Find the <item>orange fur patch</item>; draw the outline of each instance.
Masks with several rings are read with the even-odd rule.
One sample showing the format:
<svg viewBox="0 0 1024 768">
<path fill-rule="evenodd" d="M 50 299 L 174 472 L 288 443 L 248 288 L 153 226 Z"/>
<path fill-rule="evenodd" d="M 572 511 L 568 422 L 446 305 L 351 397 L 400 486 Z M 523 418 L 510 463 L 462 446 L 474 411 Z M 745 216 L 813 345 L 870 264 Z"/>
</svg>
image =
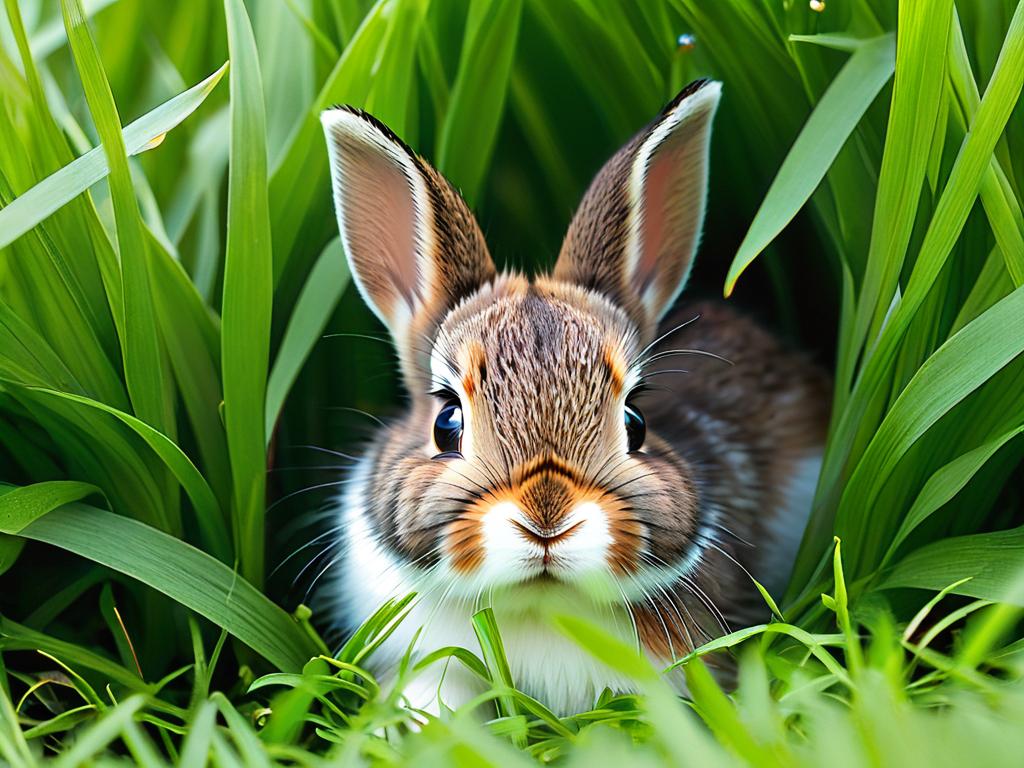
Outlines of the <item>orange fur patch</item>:
<svg viewBox="0 0 1024 768">
<path fill-rule="evenodd" d="M 616 398 L 622 394 L 625 385 L 626 371 L 626 365 L 619 352 L 606 345 L 603 350 L 603 362 L 607 369 L 609 374 L 610 385 L 613 393 Z"/>
</svg>

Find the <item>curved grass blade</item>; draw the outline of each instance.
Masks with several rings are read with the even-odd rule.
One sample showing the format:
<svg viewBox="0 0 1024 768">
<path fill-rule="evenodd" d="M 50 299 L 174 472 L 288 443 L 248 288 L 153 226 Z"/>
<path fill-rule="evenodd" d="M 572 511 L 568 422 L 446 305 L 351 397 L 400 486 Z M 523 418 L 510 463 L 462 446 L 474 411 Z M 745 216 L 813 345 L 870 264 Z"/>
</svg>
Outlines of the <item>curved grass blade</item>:
<svg viewBox="0 0 1024 768">
<path fill-rule="evenodd" d="M 43 651 L 70 664 L 92 670 L 107 679 L 125 687 L 129 691 L 155 694 L 157 690 L 156 685 L 144 683 L 136 674 L 104 656 L 72 643 L 54 638 L 30 628 L 16 623 L 6 618 L 0 617 L 0 650 L 22 650 Z"/>
<path fill-rule="evenodd" d="M 814 109 L 781 166 L 731 264 L 725 284 L 725 296 L 729 296 L 741 274 L 758 255 L 783 229 L 807 201 L 825 176 L 836 157 L 877 95 L 892 76 L 895 65 L 895 42 L 892 33 L 862 43 L 839 72 Z"/>
<path fill-rule="evenodd" d="M 16 535 L 34 520 L 68 503 L 80 500 L 92 495 L 103 495 L 101 489 L 88 482 L 63 481 L 48 481 L 20 487 L 0 486 L 0 528 L 6 535 Z"/>
<path fill-rule="evenodd" d="M 945 71 L 953 7 L 953 0 L 926 0 L 922 2 L 900 4 L 899 11 L 895 77 L 881 170 L 879 175 L 867 265 L 862 283 L 853 341 L 858 351 L 870 331 L 877 333 L 892 297 L 911 236 L 941 101 L 944 97 L 944 78 L 933 74 Z"/>
<path fill-rule="evenodd" d="M 69 749 L 61 753 L 51 764 L 60 768 L 74 768 L 88 763 L 91 757 L 105 748 L 120 735 L 126 726 L 132 723 L 135 716 L 143 707 L 145 703 L 144 697 L 136 695 L 128 699 L 109 711 L 79 737 Z"/>
<path fill-rule="evenodd" d="M 1024 431 L 1024 426 L 1020 426 L 958 457 L 941 468 L 932 475 L 921 490 L 909 512 L 907 513 L 882 560 L 881 566 L 886 565 L 901 544 L 911 532 L 931 515 L 954 497 L 1002 446 Z"/>
<path fill-rule="evenodd" d="M 170 439 L 141 420 L 98 401 L 76 395 L 39 388 L 30 388 L 35 392 L 110 414 L 130 428 L 148 444 L 184 489 L 194 507 L 198 525 L 205 544 L 214 555 L 226 563 L 230 560 L 231 547 L 217 500 L 205 479 L 185 453 Z"/>
<path fill-rule="evenodd" d="M 137 521 L 79 503 L 72 503 L 40 517 L 19 531 L 18 535 L 62 548 L 136 579 L 198 613 L 236 637 L 282 671 L 297 672 L 317 651 L 312 642 L 295 621 L 248 582 L 215 558 L 176 538 Z"/>
<path fill-rule="evenodd" d="M 1024 605 L 1024 595 L 1018 587 L 1024 568 L 1024 527 L 1004 531 L 976 534 L 945 539 L 920 548 L 896 564 L 878 586 L 882 589 L 908 587 L 932 590 L 948 589 L 957 594 L 1000 602 L 1009 601 L 1016 605 Z M 950 580 L 962 580 L 951 587 Z"/>
<path fill-rule="evenodd" d="M 884 542 L 892 532 L 874 523 L 874 506 L 884 484 L 899 461 L 916 441 L 948 411 L 1024 351 L 1024 286 L 996 304 L 948 340 L 922 365 L 892 406 L 864 453 L 844 491 L 836 520 L 836 532 L 846 540 L 851 566 L 872 552 L 881 551 L 881 545 L 876 550 L 871 544 Z M 845 536 L 855 530 L 856 536 Z"/>
<path fill-rule="evenodd" d="M 0 248 L 6 246 L 107 175 L 110 169 L 103 147 L 99 146 L 89 151 L 29 189 L 0 211 Z M 200 106 L 222 77 L 229 65 L 225 64 L 206 79 L 127 125 L 123 131 L 123 141 L 128 155 L 137 155 L 153 146 L 153 141 L 167 133 L 178 125 Z"/>
<path fill-rule="evenodd" d="M 143 232 L 143 223 L 133 187 L 120 120 L 110 87 L 104 72 L 95 40 L 91 32 L 80 0 L 62 0 L 62 10 L 74 60 L 78 69 L 88 105 L 110 167 L 110 185 L 121 264 L 125 323 L 122 341 L 126 381 L 133 408 L 141 419 L 163 431 L 170 432 L 173 420 L 172 404 L 165 395 L 162 359 L 153 304 L 148 252 Z"/>
<path fill-rule="evenodd" d="M 919 250 L 917 259 L 902 298 L 888 318 L 884 330 L 862 369 L 845 409 L 831 435 L 822 470 L 816 502 L 816 513 L 811 517 L 791 583 L 805 583 L 832 531 L 829 505 L 833 503 L 859 427 L 869 408 L 889 381 L 889 371 L 895 360 L 902 340 L 917 312 L 929 294 L 967 220 L 999 137 L 1002 133 L 1024 85 L 1024 4 L 1020 4 L 1015 11 L 994 71 L 969 131 L 963 141 Z M 1019 328 L 1022 315 L 1006 318 L 1007 328 Z M 844 530 L 844 541 L 855 546 L 860 537 Z M 860 509 L 872 509 L 862 498 Z M 869 514 L 854 523 L 863 526 Z M 970 374 L 965 365 L 959 368 L 961 374 Z M 1006 334 L 1004 341 L 1013 337 Z M 868 482 L 867 474 L 861 480 Z"/>
</svg>

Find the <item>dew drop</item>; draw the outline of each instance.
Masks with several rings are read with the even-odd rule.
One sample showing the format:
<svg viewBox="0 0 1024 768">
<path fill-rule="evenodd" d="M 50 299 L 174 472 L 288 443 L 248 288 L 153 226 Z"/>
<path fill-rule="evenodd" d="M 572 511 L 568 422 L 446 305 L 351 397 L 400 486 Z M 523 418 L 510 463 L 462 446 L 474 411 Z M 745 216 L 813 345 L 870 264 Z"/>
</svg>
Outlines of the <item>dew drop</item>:
<svg viewBox="0 0 1024 768">
<path fill-rule="evenodd" d="M 685 33 L 679 35 L 677 39 L 677 45 L 679 50 L 688 51 L 693 49 L 696 44 L 696 38 L 691 34 Z"/>
</svg>

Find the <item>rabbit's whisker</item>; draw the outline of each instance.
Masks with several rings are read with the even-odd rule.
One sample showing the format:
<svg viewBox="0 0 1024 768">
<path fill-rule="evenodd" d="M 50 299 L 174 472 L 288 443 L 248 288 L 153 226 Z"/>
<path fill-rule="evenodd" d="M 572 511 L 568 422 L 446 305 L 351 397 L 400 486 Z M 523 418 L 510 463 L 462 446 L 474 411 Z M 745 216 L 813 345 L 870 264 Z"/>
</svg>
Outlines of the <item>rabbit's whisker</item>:
<svg viewBox="0 0 1024 768">
<path fill-rule="evenodd" d="M 642 359 L 644 355 L 658 344 L 669 336 L 699 320 L 701 314 L 698 314 L 693 317 L 677 325 L 668 331 L 659 336 L 647 345 L 635 355 L 633 360 L 630 364 L 630 367 L 634 367 L 638 360 Z"/>
</svg>

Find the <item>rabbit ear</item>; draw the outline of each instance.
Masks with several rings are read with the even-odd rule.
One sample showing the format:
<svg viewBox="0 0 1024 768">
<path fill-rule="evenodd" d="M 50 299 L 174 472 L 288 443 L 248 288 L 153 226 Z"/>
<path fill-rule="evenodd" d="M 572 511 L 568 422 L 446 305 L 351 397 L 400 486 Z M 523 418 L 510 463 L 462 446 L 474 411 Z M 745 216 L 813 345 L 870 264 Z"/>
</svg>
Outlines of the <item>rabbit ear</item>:
<svg viewBox="0 0 1024 768">
<path fill-rule="evenodd" d="M 494 277 L 495 269 L 480 230 L 464 201 L 440 174 L 405 145 L 390 129 L 365 112 L 349 107 L 336 107 L 320 114 L 328 146 L 335 206 L 342 241 L 360 294 L 389 330 L 401 352 L 404 366 L 423 345 L 415 343 L 457 302 Z"/>
<path fill-rule="evenodd" d="M 650 332 L 673 303 L 686 282 L 700 236 L 705 207 L 711 122 L 720 97 L 721 83 L 701 79 L 690 84 L 663 110 L 662 114 L 615 154 L 595 177 L 570 225 L 553 276 L 601 291 L 626 309 L 644 332 Z"/>
</svg>

